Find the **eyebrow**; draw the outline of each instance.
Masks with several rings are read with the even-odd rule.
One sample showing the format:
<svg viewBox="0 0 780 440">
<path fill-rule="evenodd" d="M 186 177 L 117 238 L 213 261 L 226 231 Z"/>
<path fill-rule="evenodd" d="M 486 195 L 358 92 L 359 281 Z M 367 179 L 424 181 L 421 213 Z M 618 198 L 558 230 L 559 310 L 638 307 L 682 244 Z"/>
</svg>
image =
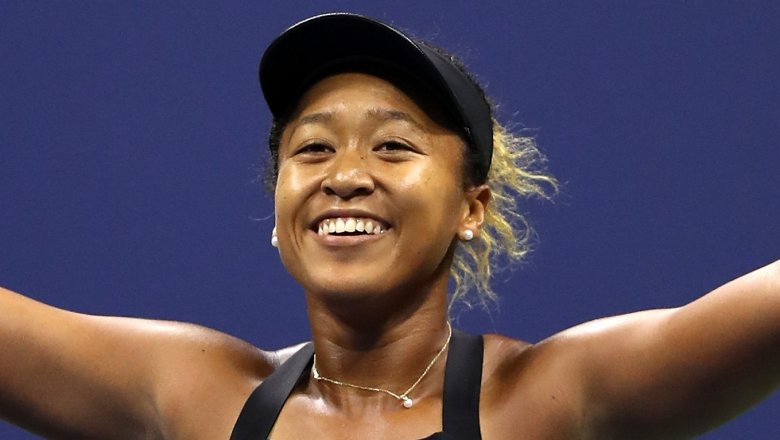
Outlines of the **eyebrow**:
<svg viewBox="0 0 780 440">
<path fill-rule="evenodd" d="M 369 119 L 373 119 L 384 122 L 389 121 L 401 121 L 406 122 L 412 125 L 418 130 L 425 131 L 422 125 L 408 113 L 402 111 L 383 108 L 377 108 L 375 109 L 370 109 L 367 113 L 366 117 Z"/>
<path fill-rule="evenodd" d="M 308 114 L 299 118 L 296 125 L 302 125 L 309 124 L 322 123 L 327 122 L 333 119 L 333 112 L 320 112 L 316 113 Z"/>
<path fill-rule="evenodd" d="M 394 121 L 400 121 L 408 123 L 418 130 L 422 131 L 426 131 L 424 127 L 412 116 L 406 112 L 385 108 L 374 108 L 367 111 L 365 117 L 370 120 L 376 120 L 381 122 Z M 308 114 L 300 117 L 296 122 L 293 132 L 303 125 L 314 124 L 322 124 L 330 122 L 334 119 L 334 112 L 327 111 Z"/>
<path fill-rule="evenodd" d="M 305 115 L 293 120 L 291 124 L 293 128 L 289 135 L 291 136 L 302 126 L 310 124 L 323 124 L 328 122 L 332 120 L 334 116 L 332 112 L 319 112 Z"/>
</svg>

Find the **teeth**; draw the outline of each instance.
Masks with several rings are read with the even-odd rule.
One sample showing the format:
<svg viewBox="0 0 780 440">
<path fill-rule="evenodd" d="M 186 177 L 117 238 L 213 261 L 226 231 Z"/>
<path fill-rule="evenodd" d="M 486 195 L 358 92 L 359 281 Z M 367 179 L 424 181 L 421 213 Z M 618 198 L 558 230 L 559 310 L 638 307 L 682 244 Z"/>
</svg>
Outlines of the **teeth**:
<svg viewBox="0 0 780 440">
<path fill-rule="evenodd" d="M 322 236 L 338 233 L 350 233 L 359 232 L 376 235 L 385 233 L 380 224 L 375 224 L 373 220 L 364 218 L 330 218 L 322 220 L 318 226 L 317 234 Z"/>
</svg>

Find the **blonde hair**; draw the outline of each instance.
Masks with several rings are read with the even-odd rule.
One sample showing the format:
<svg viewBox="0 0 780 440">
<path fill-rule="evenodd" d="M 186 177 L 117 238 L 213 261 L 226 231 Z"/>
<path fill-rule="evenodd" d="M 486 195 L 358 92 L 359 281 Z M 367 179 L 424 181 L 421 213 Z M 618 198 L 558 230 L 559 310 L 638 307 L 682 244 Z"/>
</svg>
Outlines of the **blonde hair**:
<svg viewBox="0 0 780 440">
<path fill-rule="evenodd" d="M 518 207 L 519 200 L 536 197 L 548 199 L 558 190 L 558 182 L 553 176 L 547 173 L 544 167 L 546 160 L 532 137 L 513 133 L 493 119 L 493 146 L 492 163 L 486 182 L 492 193 L 492 198 L 486 209 L 484 222 L 477 237 L 471 241 L 460 242 L 456 250 L 450 272 L 454 285 L 449 307 L 459 303 L 471 308 L 475 303 L 487 307 L 497 301 L 497 296 L 491 285 L 492 276 L 503 267 L 498 265 L 504 256 L 507 264 L 521 261 L 531 249 L 534 233 L 526 218 Z"/>
</svg>

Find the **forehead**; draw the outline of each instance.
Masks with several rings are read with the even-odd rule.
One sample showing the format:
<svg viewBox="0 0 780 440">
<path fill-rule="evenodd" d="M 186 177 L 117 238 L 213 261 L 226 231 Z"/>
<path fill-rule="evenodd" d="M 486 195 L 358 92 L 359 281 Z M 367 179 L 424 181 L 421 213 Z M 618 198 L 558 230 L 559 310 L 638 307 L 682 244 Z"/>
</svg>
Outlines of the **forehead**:
<svg viewBox="0 0 780 440">
<path fill-rule="evenodd" d="M 390 104 L 401 107 L 411 107 L 414 111 L 423 111 L 412 98 L 390 82 L 374 76 L 360 73 L 341 73 L 324 78 L 313 84 L 302 96 L 298 104 L 298 110 L 294 115 L 300 117 L 302 113 L 324 107 L 337 107 L 348 106 L 359 103 L 370 105 L 374 103 L 378 106 L 386 106 Z"/>
</svg>

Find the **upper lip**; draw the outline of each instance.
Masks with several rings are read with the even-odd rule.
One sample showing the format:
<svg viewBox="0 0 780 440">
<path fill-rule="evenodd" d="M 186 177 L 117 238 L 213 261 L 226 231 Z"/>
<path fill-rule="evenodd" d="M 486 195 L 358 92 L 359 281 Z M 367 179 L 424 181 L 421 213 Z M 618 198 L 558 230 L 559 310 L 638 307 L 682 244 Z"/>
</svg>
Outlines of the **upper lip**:
<svg viewBox="0 0 780 440">
<path fill-rule="evenodd" d="M 323 220 L 330 218 L 347 218 L 351 217 L 356 218 L 366 218 L 371 219 L 379 223 L 383 229 L 387 229 L 391 226 L 388 221 L 371 212 L 359 209 L 328 209 L 314 218 L 309 226 L 312 230 L 316 231 Z"/>
</svg>

